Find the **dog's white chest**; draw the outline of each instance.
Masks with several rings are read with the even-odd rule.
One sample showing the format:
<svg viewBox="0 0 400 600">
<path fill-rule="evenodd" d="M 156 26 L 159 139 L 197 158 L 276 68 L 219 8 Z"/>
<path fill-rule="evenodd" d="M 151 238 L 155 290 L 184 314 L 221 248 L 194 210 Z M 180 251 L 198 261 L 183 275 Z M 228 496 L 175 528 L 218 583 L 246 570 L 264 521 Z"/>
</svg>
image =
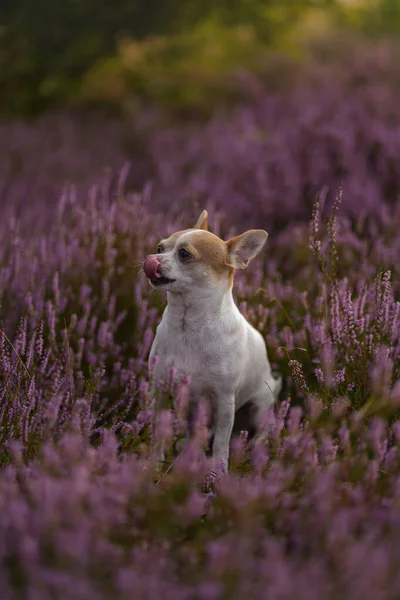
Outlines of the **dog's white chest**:
<svg viewBox="0 0 400 600">
<path fill-rule="evenodd" d="M 207 326 L 195 331 L 189 327 L 179 331 L 175 330 L 173 336 L 167 323 L 162 320 L 157 330 L 150 354 L 150 360 L 155 354 L 158 359 L 154 375 L 157 380 L 163 379 L 165 382 L 168 378 L 170 368 L 174 367 L 178 373 L 190 376 L 193 385 L 197 387 L 213 387 L 218 381 L 220 386 L 225 379 L 233 384 L 238 375 L 242 351 L 242 344 L 233 336 L 227 338 L 220 335 L 215 327 Z"/>
</svg>

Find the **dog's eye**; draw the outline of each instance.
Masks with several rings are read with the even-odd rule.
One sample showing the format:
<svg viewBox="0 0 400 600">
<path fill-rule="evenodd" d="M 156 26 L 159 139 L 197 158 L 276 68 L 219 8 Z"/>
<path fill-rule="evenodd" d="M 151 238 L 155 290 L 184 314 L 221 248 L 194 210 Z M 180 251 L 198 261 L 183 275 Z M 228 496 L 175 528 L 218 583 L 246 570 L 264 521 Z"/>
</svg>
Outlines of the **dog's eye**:
<svg viewBox="0 0 400 600">
<path fill-rule="evenodd" d="M 160 252 L 161 254 L 163 250 L 161 245 L 158 245 L 157 250 L 158 255 Z"/>
<path fill-rule="evenodd" d="M 179 256 L 182 258 L 187 258 L 191 256 L 191 255 L 185 248 L 181 248 L 179 251 Z"/>
</svg>

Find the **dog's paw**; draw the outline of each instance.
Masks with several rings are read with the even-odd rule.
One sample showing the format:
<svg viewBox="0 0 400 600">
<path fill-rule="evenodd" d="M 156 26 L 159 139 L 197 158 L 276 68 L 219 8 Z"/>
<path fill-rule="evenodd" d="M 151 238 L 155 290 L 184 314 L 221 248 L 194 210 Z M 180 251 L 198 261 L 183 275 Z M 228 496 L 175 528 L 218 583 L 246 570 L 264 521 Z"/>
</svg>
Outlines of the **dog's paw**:
<svg viewBox="0 0 400 600">
<path fill-rule="evenodd" d="M 212 468 L 207 476 L 203 485 L 203 493 L 208 493 L 214 491 L 215 483 L 220 480 L 224 477 L 227 476 L 228 472 L 227 468 L 223 467 L 218 469 L 214 467 Z"/>
<path fill-rule="evenodd" d="M 214 489 L 214 485 L 217 479 L 217 472 L 213 470 L 211 470 L 209 474 L 207 476 L 203 484 L 202 489 L 202 493 L 207 494 L 212 493 Z"/>
</svg>

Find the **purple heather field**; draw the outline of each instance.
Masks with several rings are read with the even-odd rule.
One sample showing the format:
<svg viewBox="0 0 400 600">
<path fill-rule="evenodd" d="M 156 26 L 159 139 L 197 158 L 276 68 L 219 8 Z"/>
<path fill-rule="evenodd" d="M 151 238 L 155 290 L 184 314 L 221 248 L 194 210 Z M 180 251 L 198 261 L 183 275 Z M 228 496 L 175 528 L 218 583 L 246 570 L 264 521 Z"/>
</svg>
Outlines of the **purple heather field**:
<svg viewBox="0 0 400 600">
<path fill-rule="evenodd" d="M 400 123 L 396 69 L 383 49 L 363 55 L 351 67 L 323 68 L 290 93 L 261 89 L 250 76 L 244 83 L 252 92 L 251 100 L 202 124 L 168 125 L 149 110 L 127 123 L 63 113 L 44 116 L 36 124 L 0 124 L 0 311 L 0 596 L 2 600 L 100 600 L 108 598 L 155 600 L 295 599 L 302 600 L 394 600 L 400 597 Z M 186 431 L 187 381 L 171 377 L 163 389 L 170 406 L 159 423 L 158 434 L 167 440 L 167 462 L 160 476 L 149 456 L 151 402 L 146 359 L 166 298 L 151 290 L 139 267 L 146 254 L 155 250 L 158 238 L 193 224 L 203 208 L 208 208 L 211 230 L 224 238 L 250 227 L 269 230 L 267 247 L 235 281 L 235 295 L 241 310 L 265 337 L 272 366 L 283 374 L 284 388 L 276 408 L 277 426 L 266 443 L 250 446 L 243 431 L 233 437 L 230 471 L 204 494 L 203 484 L 211 466 L 203 451 L 206 437 L 204 414 L 199 406 L 195 437 L 183 455 L 174 448 Z"/>
</svg>

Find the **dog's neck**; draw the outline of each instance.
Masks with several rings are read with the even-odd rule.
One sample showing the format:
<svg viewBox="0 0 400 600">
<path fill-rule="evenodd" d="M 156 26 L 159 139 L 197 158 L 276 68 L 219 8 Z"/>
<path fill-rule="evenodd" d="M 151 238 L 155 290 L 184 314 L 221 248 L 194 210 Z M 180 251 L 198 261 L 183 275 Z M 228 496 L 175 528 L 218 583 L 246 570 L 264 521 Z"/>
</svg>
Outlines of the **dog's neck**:
<svg viewBox="0 0 400 600">
<path fill-rule="evenodd" d="M 232 293 L 232 287 L 228 285 L 222 285 L 210 290 L 182 293 L 177 293 L 167 292 L 168 302 L 163 318 L 171 330 L 178 331 L 186 335 L 191 332 L 196 333 L 205 329 L 212 330 L 217 334 L 223 334 L 226 329 L 231 329 L 234 322 L 240 319 L 240 313 L 234 301 Z"/>
</svg>

